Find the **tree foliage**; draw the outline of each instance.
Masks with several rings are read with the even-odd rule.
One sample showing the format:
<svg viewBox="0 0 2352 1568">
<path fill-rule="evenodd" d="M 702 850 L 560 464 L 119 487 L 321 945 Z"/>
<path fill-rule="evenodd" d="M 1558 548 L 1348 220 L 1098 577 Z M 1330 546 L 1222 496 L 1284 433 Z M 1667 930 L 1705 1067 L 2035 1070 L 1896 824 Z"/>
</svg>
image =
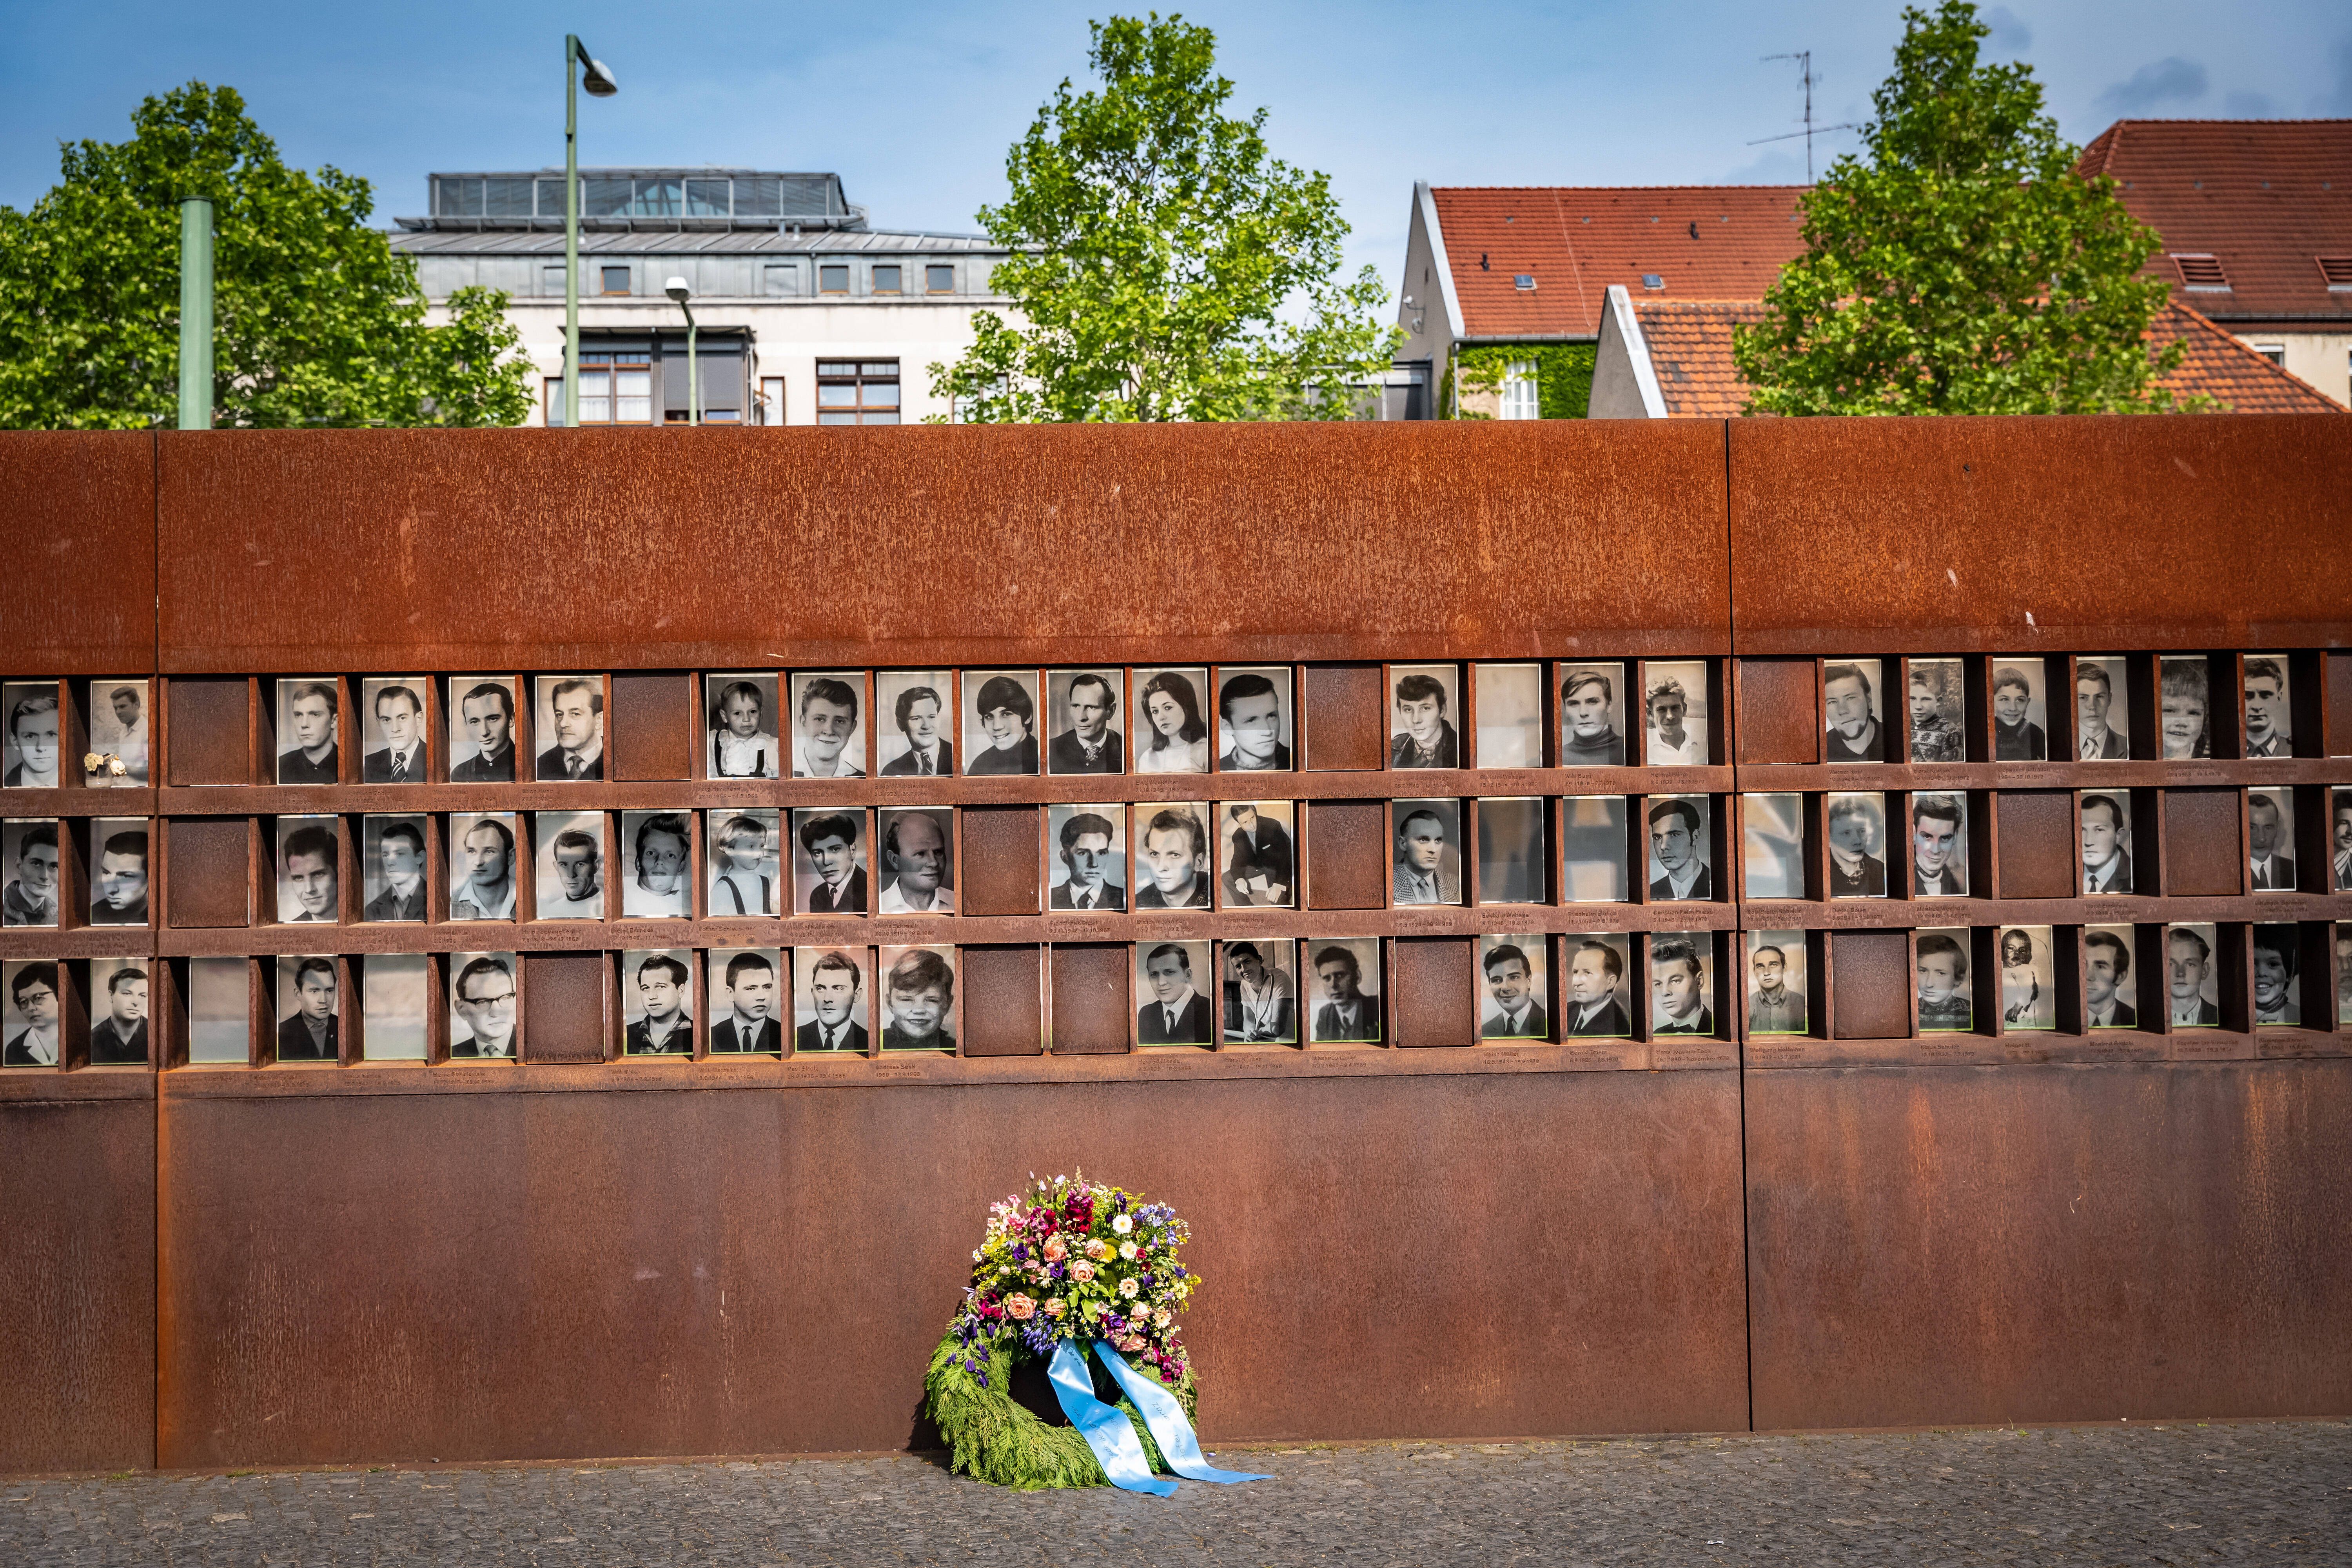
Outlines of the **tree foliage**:
<svg viewBox="0 0 2352 1568">
<path fill-rule="evenodd" d="M 2160 242 L 2122 206 L 2108 178 L 2085 179 L 2074 172 L 2079 152 L 2061 140 L 2028 65 L 1979 65 L 1979 43 L 1989 32 L 1968 0 L 1942 0 L 1933 15 L 1909 7 L 1892 76 L 1874 93 L 1875 118 L 1863 129 L 1866 156 L 1842 156 L 1803 202 L 1807 254 L 1789 265 L 1765 296 L 1766 319 L 1736 336 L 1738 370 L 1754 387 L 1751 414 L 2003 414 L 2116 412 L 2182 406 L 2155 382 L 2186 353 L 2180 343 L 2151 354 L 2146 334 L 2168 297 L 2165 283 L 2136 274 Z"/>
<path fill-rule="evenodd" d="M 1388 295 L 1370 267 L 1350 283 L 1338 278 L 1346 226 L 1324 174 L 1298 170 L 1271 155 L 1264 136 L 1265 109 L 1244 120 L 1224 112 L 1234 84 L 1216 74 L 1212 30 L 1156 15 L 1092 24 L 1089 61 L 1101 87 L 1076 94 L 1066 79 L 1008 156 L 1009 199 L 978 215 L 991 237 L 1014 252 L 993 270 L 993 288 L 1012 300 L 1017 320 L 982 310 L 975 316 L 976 342 L 954 366 L 931 365 L 934 394 L 957 398 L 963 419 L 988 422 L 1139 421 L 1346 417 L 1357 400 L 1348 384 L 1388 368 L 1395 338 L 1375 317 Z"/>
<path fill-rule="evenodd" d="M 0 206 L 0 426 L 140 428 L 176 418 L 180 303 L 180 200 L 204 195 L 215 203 L 215 422 L 235 426 L 517 425 L 530 406 L 518 332 L 504 316 L 506 295 L 486 289 L 462 289 L 448 300 L 449 324 L 428 327 L 415 262 L 366 224 L 373 206 L 369 183 L 329 166 L 312 174 L 287 166 L 234 89 L 195 82 L 139 106 L 131 141 L 64 144 L 60 183 L 23 212 Z"/>
</svg>

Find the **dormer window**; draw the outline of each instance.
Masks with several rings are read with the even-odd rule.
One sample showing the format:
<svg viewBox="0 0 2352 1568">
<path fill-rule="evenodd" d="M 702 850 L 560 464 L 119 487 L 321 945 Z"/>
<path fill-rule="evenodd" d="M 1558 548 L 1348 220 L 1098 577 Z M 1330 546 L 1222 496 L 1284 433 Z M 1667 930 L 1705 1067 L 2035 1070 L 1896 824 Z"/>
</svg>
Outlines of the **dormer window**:
<svg viewBox="0 0 2352 1568">
<path fill-rule="evenodd" d="M 2330 257 L 2321 257 L 2316 258 L 2328 289 L 2332 292 L 2352 292 L 2352 255 Z"/>
<path fill-rule="evenodd" d="M 2210 254 L 2173 253 L 2171 257 L 2179 273 L 2184 290 L 2190 292 L 2227 292 L 2232 290 L 2218 258 Z"/>
</svg>

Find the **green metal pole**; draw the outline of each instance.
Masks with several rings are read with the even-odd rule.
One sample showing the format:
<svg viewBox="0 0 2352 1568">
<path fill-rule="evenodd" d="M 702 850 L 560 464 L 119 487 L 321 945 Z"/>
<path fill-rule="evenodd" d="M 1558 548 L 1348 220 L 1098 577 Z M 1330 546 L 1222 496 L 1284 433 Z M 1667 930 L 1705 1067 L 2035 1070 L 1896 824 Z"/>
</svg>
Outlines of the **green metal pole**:
<svg viewBox="0 0 2352 1568">
<path fill-rule="evenodd" d="M 689 309 L 687 312 L 688 330 L 689 397 L 689 424 L 698 427 L 701 409 L 698 388 L 698 363 L 697 356 L 698 326 Z"/>
<path fill-rule="evenodd" d="M 576 104 L 578 65 L 581 45 L 577 36 L 568 34 L 565 40 L 566 113 L 565 231 L 565 342 L 563 423 L 566 427 L 578 426 L 580 363 L 578 263 L 579 234 L 579 189 L 576 161 Z"/>
<path fill-rule="evenodd" d="M 208 198 L 188 197 L 182 201 L 180 348 L 179 356 L 178 428 L 208 430 L 213 426 L 214 359 L 214 296 L 213 204 Z"/>
</svg>

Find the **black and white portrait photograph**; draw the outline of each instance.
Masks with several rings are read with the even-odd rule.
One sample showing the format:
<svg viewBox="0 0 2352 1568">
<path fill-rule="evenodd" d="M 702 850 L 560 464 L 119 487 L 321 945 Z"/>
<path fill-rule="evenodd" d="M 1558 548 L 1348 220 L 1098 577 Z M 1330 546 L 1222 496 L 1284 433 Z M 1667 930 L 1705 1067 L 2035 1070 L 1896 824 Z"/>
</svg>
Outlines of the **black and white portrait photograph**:
<svg viewBox="0 0 2352 1568">
<path fill-rule="evenodd" d="M 1229 801 L 1213 804 L 1218 824 L 1218 870 L 1225 908 L 1294 908 L 1297 906 L 1297 862 L 1294 803 L 1287 801 Z"/>
<path fill-rule="evenodd" d="M 1209 772 L 1212 751 L 1208 670 L 1203 667 L 1142 668 L 1133 670 L 1135 706 L 1140 717 L 1135 731 L 1133 770 L 1139 773 L 1202 773 Z"/>
<path fill-rule="evenodd" d="M 1630 933 L 1571 933 L 1562 938 L 1561 1037 L 1632 1037 L 1633 998 L 1625 986 L 1631 965 L 1632 940 Z"/>
<path fill-rule="evenodd" d="M 1752 1035 L 1801 1035 L 1808 1032 L 1805 932 L 1799 930 L 1773 930 L 1745 932 L 1748 1027 Z"/>
<path fill-rule="evenodd" d="M 1706 732 L 1709 721 L 1706 663 L 1702 661 L 1649 662 L 1642 666 L 1645 720 L 1644 755 L 1649 766 L 1706 765 L 1711 760 Z"/>
<path fill-rule="evenodd" d="M 1562 867 L 1561 896 L 1563 902 L 1619 902 L 1631 899 L 1629 799 L 1621 795 L 1570 796 L 1562 802 Z"/>
<path fill-rule="evenodd" d="M 755 918 L 779 913 L 778 889 L 781 886 L 780 811 L 772 808 L 712 808 L 705 814 L 707 870 L 706 915 L 712 919 Z"/>
<path fill-rule="evenodd" d="M 144 926 L 149 922 L 150 844 L 148 820 L 142 818 L 100 817 L 90 822 L 89 908 L 89 923 L 95 925 Z"/>
<path fill-rule="evenodd" d="M 792 949 L 794 1054 L 824 1053 L 866 1054 L 871 1043 L 871 986 L 866 973 L 869 950 L 860 947 L 803 947 Z"/>
<path fill-rule="evenodd" d="M 1231 941 L 1222 944 L 1223 979 L 1223 1037 L 1228 1045 L 1292 1046 L 1297 1044 L 1300 994 L 1297 967 L 1297 943 L 1289 938 Z"/>
<path fill-rule="evenodd" d="M 0 825 L 0 924 L 8 927 L 54 927 L 59 924 L 60 870 L 59 824 L 55 818 L 9 819 Z"/>
<path fill-rule="evenodd" d="M 1133 994 L 1138 998 L 1136 1042 L 1142 1046 L 1208 1046 L 1215 1040 L 1213 1005 L 1204 984 L 1211 972 L 1211 944 L 1205 941 L 1161 941 L 1137 943 L 1133 950 L 1135 968 Z"/>
<path fill-rule="evenodd" d="M 693 990 L 690 952 L 684 950 L 627 950 L 620 953 L 620 992 L 624 1020 L 623 1056 L 690 1058 L 694 1049 Z"/>
<path fill-rule="evenodd" d="M 427 782 L 426 707 L 430 682 L 425 677 L 368 678 L 361 682 L 362 782 L 373 784 L 420 784 Z"/>
<path fill-rule="evenodd" d="M 2299 988 L 2299 929 L 2289 923 L 2264 923 L 2252 927 L 2253 1007 L 2255 1026 L 2299 1027 L 2303 1022 Z"/>
<path fill-rule="evenodd" d="M 1712 963 L 1715 942 L 1713 932 L 1660 932 L 1650 937 L 1650 960 L 1652 999 L 1652 1030 L 1654 1037 L 1683 1035 L 1710 1037 L 1718 1032 L 1713 1007 Z"/>
<path fill-rule="evenodd" d="M 707 1049 L 712 1056 L 782 1055 L 784 1047 L 785 963 L 782 951 L 775 948 L 722 948 L 706 952 Z"/>
<path fill-rule="evenodd" d="M 1053 774 L 1118 774 L 1126 772 L 1125 738 L 1127 724 L 1120 697 L 1121 671 L 1116 668 L 1054 671 L 1047 676 L 1049 739 L 1046 771 Z"/>
<path fill-rule="evenodd" d="M 1885 796 L 1876 792 L 1832 792 L 1826 796 L 1826 835 L 1829 860 L 1827 878 L 1828 894 L 1832 899 L 1884 898 L 1887 897 Z"/>
<path fill-rule="evenodd" d="M 1388 670 L 1391 690 L 1389 766 L 1392 768 L 1459 768 L 1465 764 L 1457 720 L 1461 710 L 1458 699 L 1459 667 L 1452 664 L 1393 665 Z"/>
<path fill-rule="evenodd" d="M 2243 686 L 2244 755 L 2249 759 L 2287 758 L 2293 755 L 2287 662 L 2283 657 L 2249 655 L 2243 662 Z"/>
<path fill-rule="evenodd" d="M 449 782 L 459 784 L 514 783 L 520 776 L 515 763 L 518 740 L 518 680 L 511 676 L 451 676 L 446 686 L 448 710 L 446 723 Z"/>
<path fill-rule="evenodd" d="M 2081 792 L 2079 796 L 2080 862 L 2084 893 L 2127 895 L 2135 891 L 2130 796 L 2126 790 Z"/>
<path fill-rule="evenodd" d="M 283 923 L 341 923 L 339 818 L 328 815 L 276 817 L 274 826 L 277 873 L 277 919 Z"/>
<path fill-rule="evenodd" d="M 630 811 L 621 814 L 622 850 L 628 856 L 627 877 L 622 898 L 622 915 L 633 919 L 691 919 L 693 914 L 690 813 L 678 811 Z"/>
<path fill-rule="evenodd" d="M 1972 933 L 1966 928 L 1930 928 L 1916 932 L 1915 963 L 1919 1029 L 1922 1034 L 1966 1032 L 1974 1030 L 1973 989 L 1969 982 L 1969 950 Z"/>
<path fill-rule="evenodd" d="M 200 956 L 187 959 L 187 1001 L 188 1059 L 191 1064 L 246 1066 L 250 1059 L 252 963 L 244 956 Z"/>
<path fill-rule="evenodd" d="M 370 814 L 362 818 L 363 921 L 370 922 L 421 922 L 426 920 L 426 836 L 430 829 L 430 818 L 424 815 Z"/>
<path fill-rule="evenodd" d="M 2330 845 L 2332 852 L 2333 889 L 2338 893 L 2352 891 L 2352 788 L 2336 787 L 2330 794 Z M 2352 1014 L 2345 1014 L 2341 1021 L 2352 1026 Z"/>
<path fill-rule="evenodd" d="M 2045 663 L 2039 656 L 2000 656 L 1992 659 L 1993 759 L 1997 762 L 2037 762 L 2048 760 Z"/>
<path fill-rule="evenodd" d="M 875 908 L 878 915 L 950 913 L 954 911 L 955 867 L 953 862 L 950 810 L 946 807 L 896 807 L 880 809 L 877 814 L 877 859 L 881 884 Z"/>
<path fill-rule="evenodd" d="M 89 1018 L 88 1062 L 92 1066 L 145 1066 L 150 1057 L 149 1000 L 149 960 L 140 957 L 100 957 L 89 960 Z"/>
<path fill-rule="evenodd" d="M 863 808 L 803 807 L 793 811 L 793 912 L 812 915 L 866 914 L 870 907 L 866 814 Z"/>
<path fill-rule="evenodd" d="M 1047 831 L 1052 860 L 1049 869 L 1048 909 L 1053 911 L 1119 912 L 1127 908 L 1127 807 L 1120 803 L 1093 805 L 1055 805 L 1048 807 Z"/>
<path fill-rule="evenodd" d="M 511 1061 L 520 1059 L 517 955 L 511 952 L 458 952 L 449 955 L 447 970 L 450 989 L 449 1054 L 453 1060 L 496 1059 Z"/>
<path fill-rule="evenodd" d="M 956 775 L 954 677 L 950 670 L 887 670 L 875 677 L 875 704 L 877 714 L 879 772 L 884 776 L 952 776 Z"/>
<path fill-rule="evenodd" d="M 286 1063 L 338 1061 L 341 1056 L 340 1018 L 341 1008 L 341 984 L 336 958 L 325 955 L 280 955 L 277 961 L 275 994 L 276 1023 L 276 1061 Z"/>
<path fill-rule="evenodd" d="M 0 1013 L 0 1066 L 11 1068 L 55 1068 L 58 1065 L 63 1003 L 63 982 L 59 964 L 52 960 L 27 960 L 0 963 L 0 987 L 5 987 L 5 1007 Z"/>
<path fill-rule="evenodd" d="M 1384 1038 L 1380 941 L 1373 938 L 1309 940 L 1304 944 L 1309 973 L 1307 982 L 1310 994 L 1306 1004 L 1309 1042 L 1320 1044 L 1378 1044 Z"/>
<path fill-rule="evenodd" d="M 2167 971 L 2165 979 L 2170 1026 L 2175 1029 L 2221 1026 L 2217 930 L 2212 923 L 2181 923 L 2168 927 L 2166 937 Z"/>
<path fill-rule="evenodd" d="M 85 783 L 91 787 L 141 787 L 150 784 L 149 683 L 142 679 L 93 679 L 89 683 L 89 754 L 85 760 Z"/>
<path fill-rule="evenodd" d="M 1711 869 L 1710 798 L 1705 795 L 1651 796 L 1644 804 L 1650 858 L 1648 862 L 1649 896 L 1652 900 L 1712 900 L 1716 894 Z"/>
<path fill-rule="evenodd" d="M 448 819 L 448 918 L 452 921 L 513 921 L 516 917 L 517 819 L 512 813 L 453 813 Z"/>
<path fill-rule="evenodd" d="M 861 671 L 804 671 L 793 673 L 789 685 L 793 731 L 792 776 L 798 778 L 864 777 L 866 773 L 865 676 Z"/>
<path fill-rule="evenodd" d="M 1550 803 L 1545 797 L 1481 797 L 1475 805 L 1478 848 L 1478 900 L 1485 905 L 1547 903 L 1549 858 L 1546 829 Z"/>
<path fill-rule="evenodd" d="M 967 775 L 1034 775 L 1040 772 L 1040 745 L 1037 738 L 1038 674 L 1032 670 L 966 670 L 962 675 L 964 771 Z"/>
<path fill-rule="evenodd" d="M 1252 668 L 1224 667 L 1218 669 L 1217 771 L 1290 771 L 1293 766 L 1294 711 L 1290 666 Z"/>
<path fill-rule="evenodd" d="M 1456 904 L 1463 902 L 1463 837 L 1459 799 L 1404 799 L 1391 802 L 1393 830 L 1392 901 L 1396 906 Z"/>
<path fill-rule="evenodd" d="M 1559 763 L 1562 767 L 1623 766 L 1629 761 L 1625 724 L 1619 707 L 1620 695 L 1626 690 L 1622 663 L 1561 664 L 1559 670 Z"/>
<path fill-rule="evenodd" d="M 1804 849 L 1804 796 L 1796 793 L 1748 794 L 1740 798 L 1743 858 L 1743 893 L 1747 899 L 1799 899 L 1806 896 Z"/>
<path fill-rule="evenodd" d="M 541 920 L 603 920 L 605 911 L 604 818 L 600 813 L 541 812 L 534 814 L 536 918 Z"/>
<path fill-rule="evenodd" d="M 1133 807 L 1134 867 L 1131 875 L 1134 910 L 1211 909 L 1211 844 L 1207 826 L 1209 807 L 1206 802 L 1140 803 Z"/>
<path fill-rule="evenodd" d="M 2084 657 L 2075 660 L 2075 754 L 2078 761 L 2126 761 L 2130 757 L 2126 660 L 2119 656 Z"/>
<path fill-rule="evenodd" d="M 2085 1026 L 2091 1029 L 2139 1028 L 2136 976 L 2132 969 L 2136 928 L 2126 925 L 2091 925 L 2084 928 L 2083 963 Z"/>
<path fill-rule="evenodd" d="M 1966 795 L 1958 793 L 1922 793 L 1909 796 L 1911 854 L 1915 896 L 1922 898 L 1966 896 L 1969 890 L 1968 808 Z"/>
<path fill-rule="evenodd" d="M 58 788 L 61 728 L 58 688 L 54 681 L 0 684 L 0 706 L 5 706 L 7 728 L 0 740 L 0 788 Z"/>
<path fill-rule="evenodd" d="M 2293 891 L 2299 887 L 2296 862 L 2293 855 L 2295 840 L 2293 790 L 2285 788 L 2269 787 L 2248 789 L 2246 807 L 2250 868 L 2249 887 L 2253 892 Z"/>
<path fill-rule="evenodd" d="M 1965 733 L 1963 662 L 1958 658 L 1908 659 L 1907 664 L 1908 756 L 1913 763 L 1962 763 L 1968 760 Z"/>
<path fill-rule="evenodd" d="M 954 1054 L 961 1033 L 956 991 L 956 949 L 944 944 L 883 947 L 879 951 L 882 1048 L 936 1050 Z"/>
<path fill-rule="evenodd" d="M 1474 765 L 1483 768 L 1534 768 L 1543 766 L 1545 681 L 1542 665 L 1531 663 L 1484 663 L 1472 666 L 1475 692 L 1475 724 Z"/>
<path fill-rule="evenodd" d="M 434 1003 L 428 960 L 423 953 L 383 953 L 355 960 L 362 1004 L 362 1050 L 369 1061 L 398 1060 L 423 1061 L 427 1058 L 426 1022 Z"/>
<path fill-rule="evenodd" d="M 604 690 L 601 675 L 541 675 L 534 678 L 536 742 L 541 746 L 536 759 L 535 778 L 542 782 L 581 782 L 604 779 Z"/>
<path fill-rule="evenodd" d="M 709 779 L 771 779 L 783 776 L 783 753 L 779 720 L 779 677 L 772 672 L 715 672 L 705 676 L 703 689 L 707 704 L 705 766 Z"/>
<path fill-rule="evenodd" d="M 2000 994 L 2003 1026 L 2010 1031 L 2046 1031 L 2055 1026 L 2053 932 L 2050 926 L 2013 926 L 2000 928 L 1998 943 L 2000 975 Z"/>
<path fill-rule="evenodd" d="M 1551 1038 L 1551 1022 L 1545 1004 L 1549 987 L 1548 939 L 1540 933 L 1483 934 L 1477 942 L 1481 994 L 1478 998 L 1478 1037 L 1484 1040 L 1512 1042 L 1543 1042 Z"/>
<path fill-rule="evenodd" d="M 1822 671 L 1822 701 L 1826 731 L 1823 758 L 1826 763 L 1885 762 L 1882 661 L 1875 659 L 1847 659 L 1826 662 Z"/>
<path fill-rule="evenodd" d="M 321 785 L 340 783 L 339 687 L 333 677 L 279 679 L 275 684 L 277 745 L 277 783 L 287 785 Z"/>
<path fill-rule="evenodd" d="M 2166 760 L 2202 760 L 2211 757 L 2211 739 L 2209 661 L 2201 656 L 2166 657 L 2159 660 L 2160 731 L 2162 755 Z"/>
</svg>

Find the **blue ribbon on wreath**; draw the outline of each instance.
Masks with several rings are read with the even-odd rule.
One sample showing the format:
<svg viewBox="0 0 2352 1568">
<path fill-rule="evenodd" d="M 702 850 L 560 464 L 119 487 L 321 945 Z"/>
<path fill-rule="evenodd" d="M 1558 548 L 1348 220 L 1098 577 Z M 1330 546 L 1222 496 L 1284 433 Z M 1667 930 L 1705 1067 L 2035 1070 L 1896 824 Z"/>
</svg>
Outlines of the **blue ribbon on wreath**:
<svg viewBox="0 0 2352 1568">
<path fill-rule="evenodd" d="M 1062 1409 L 1084 1437 L 1113 1485 L 1163 1497 L 1176 1493 L 1178 1483 L 1154 1476 L 1131 1422 L 1122 1412 L 1095 1397 L 1085 1349 L 1078 1341 L 1060 1340 L 1047 1371 Z M 1208 1464 L 1179 1401 L 1156 1381 L 1135 1372 L 1110 1343 L 1097 1339 L 1093 1347 L 1110 1373 L 1136 1406 L 1171 1468 L 1183 1478 L 1223 1484 L 1272 1479 L 1265 1475 L 1223 1470 Z"/>
</svg>

